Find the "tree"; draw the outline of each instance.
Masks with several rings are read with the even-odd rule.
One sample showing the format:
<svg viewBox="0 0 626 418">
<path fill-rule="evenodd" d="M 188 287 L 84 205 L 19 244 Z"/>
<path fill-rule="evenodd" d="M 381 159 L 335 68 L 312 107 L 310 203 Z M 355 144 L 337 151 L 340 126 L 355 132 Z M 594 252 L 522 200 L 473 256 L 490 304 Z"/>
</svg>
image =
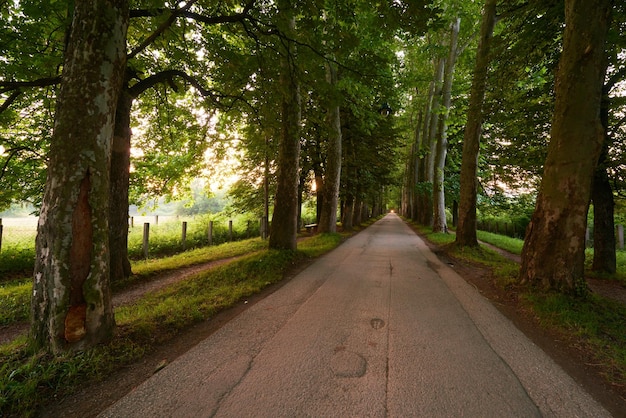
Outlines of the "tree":
<svg viewBox="0 0 626 418">
<path fill-rule="evenodd" d="M 278 160 L 277 190 L 270 234 L 269 247 L 275 249 L 286 249 L 295 250 L 297 246 L 296 241 L 298 214 L 298 189 L 299 179 L 298 175 L 300 144 L 300 122 L 301 112 L 300 91 L 295 62 L 295 44 L 291 40 L 295 31 L 295 10 L 291 0 L 279 0 L 278 25 L 279 29 L 290 38 L 281 40 L 280 75 L 281 103 L 281 131 Z"/>
<path fill-rule="evenodd" d="M 342 148 L 342 139 L 340 109 L 339 104 L 331 102 L 328 107 L 327 122 L 329 134 L 326 158 L 325 175 L 323 181 L 323 200 L 318 228 L 318 232 L 336 232 L 337 212 L 341 174 Z M 327 80 L 330 86 L 337 86 L 337 70 L 331 62 L 326 64 Z"/>
<path fill-rule="evenodd" d="M 604 84 L 600 116 L 605 132 L 605 136 L 601 154 L 594 176 L 592 190 L 593 214 L 593 238 L 594 246 L 592 270 L 612 274 L 617 270 L 614 209 L 615 205 L 614 193 L 610 173 L 615 167 L 610 152 L 620 135 L 620 125 L 624 123 L 623 110 L 624 102 L 618 97 L 611 97 L 616 87 L 626 76 L 626 67 L 620 66 L 620 54 L 624 47 L 623 25 L 618 24 L 626 18 L 626 7 L 622 3 L 621 7 L 616 7 L 613 12 L 613 23 L 609 31 L 609 40 L 606 42 L 612 45 L 607 47 L 610 71 Z"/>
<path fill-rule="evenodd" d="M 489 48 L 496 17 L 496 0 L 486 0 L 484 9 L 479 42 L 474 71 L 467 121 L 464 134 L 462 161 L 460 179 L 459 220 L 456 233 L 456 244 L 462 246 L 478 246 L 476 231 L 477 168 L 483 113 L 482 108 L 486 86 L 486 79 L 489 62 Z"/>
<path fill-rule="evenodd" d="M 160 85 L 164 86 L 162 94 L 151 95 L 161 102 L 156 105 L 149 99 L 145 119 L 154 121 L 148 132 L 158 131 L 161 137 L 158 145 L 144 146 L 144 161 L 135 161 L 135 197 L 145 188 L 136 186 L 148 183 L 161 185 L 149 193 L 159 196 L 178 188 L 196 174 L 204 160 L 204 153 L 208 145 L 206 120 L 200 128 L 198 124 L 199 116 L 192 110 L 204 107 L 208 113 L 216 108 L 229 109 L 234 101 L 238 98 L 238 94 L 227 94 L 219 92 L 219 86 L 227 83 L 222 80 L 216 81 L 220 68 L 214 63 L 233 59 L 232 51 L 224 40 L 208 28 L 222 24 L 239 23 L 248 18 L 254 2 L 249 0 L 238 12 L 229 14 L 207 9 L 192 9 L 196 1 L 189 1 L 171 10 L 140 9 L 131 11 L 131 17 L 138 19 L 145 18 L 161 21 L 155 29 L 147 29 L 138 23 L 134 31 L 136 38 L 130 40 L 137 45 L 128 55 L 135 59 L 128 65 L 117 109 L 111 169 L 111 218 L 110 226 L 111 248 L 111 280 L 116 281 L 129 276 L 131 272 L 127 254 L 129 189 L 130 185 L 131 113 L 134 101 L 148 90 Z M 195 93 L 204 99 L 203 106 L 184 94 L 176 83 L 182 80 L 187 85 L 192 86 Z M 199 56 L 198 51 L 206 47 L 212 47 L 219 52 L 221 60 L 215 58 L 216 52 L 208 51 Z M 210 90 L 204 87 L 206 76 L 213 76 Z M 157 51 L 161 54 L 158 62 L 154 62 L 153 51 Z M 160 118 L 163 112 L 167 116 L 164 124 Z M 167 87 L 172 90 L 171 96 L 166 93 Z M 190 75 L 185 71 L 171 68 L 186 68 Z M 153 72 L 148 77 L 142 78 L 147 72 Z M 241 86 L 237 85 L 232 89 L 240 90 Z M 184 18 L 190 21 L 181 24 Z M 152 178 L 149 183 L 144 178 Z"/>
<path fill-rule="evenodd" d="M 448 145 L 447 136 L 447 120 L 451 103 L 453 76 L 457 57 L 459 52 L 457 48 L 460 25 L 460 18 L 456 18 L 451 25 L 450 43 L 448 56 L 445 62 L 442 95 L 442 103 L 443 109 L 438 121 L 436 144 L 435 157 L 433 191 L 433 232 L 447 232 L 447 227 L 445 207 L 444 180 L 444 172 Z"/>
<path fill-rule="evenodd" d="M 551 139 L 535 211 L 528 229 L 522 253 L 520 281 L 546 289 L 551 289 L 571 293 L 578 293 L 586 291 L 584 276 L 584 261 L 585 235 L 593 174 L 598 161 L 604 139 L 604 131 L 600 118 L 600 107 L 603 83 L 606 70 L 606 58 L 604 48 L 612 5 L 611 0 L 567 0 L 565 4 L 565 18 L 564 43 L 557 75 L 556 90 L 556 99 L 551 132 Z"/>
<path fill-rule="evenodd" d="M 115 110 L 121 85 L 126 56 L 125 43 L 128 24 L 128 2 L 114 1 L 76 1 L 72 26 L 64 61 L 63 78 L 59 95 L 46 184 L 38 230 L 32 302 L 32 335 L 37 345 L 57 353 L 62 351 L 84 349 L 111 337 L 114 325 L 109 283 L 108 230 L 108 211 L 99 209 L 108 207 L 109 187 L 109 159 L 113 134 Z"/>
</svg>

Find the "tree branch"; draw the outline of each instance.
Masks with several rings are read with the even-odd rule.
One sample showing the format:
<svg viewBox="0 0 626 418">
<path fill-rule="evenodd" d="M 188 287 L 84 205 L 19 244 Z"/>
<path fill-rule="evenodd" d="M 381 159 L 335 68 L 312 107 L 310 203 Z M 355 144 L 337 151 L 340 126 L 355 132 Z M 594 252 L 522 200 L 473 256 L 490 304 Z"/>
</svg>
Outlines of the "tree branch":
<svg viewBox="0 0 626 418">
<path fill-rule="evenodd" d="M 20 90 L 15 90 L 0 107 L 0 113 L 4 112 L 22 93 Z"/>
<path fill-rule="evenodd" d="M 10 91 L 17 90 L 24 87 L 47 87 L 53 85 L 59 84 L 61 80 L 61 76 L 57 76 L 55 77 L 43 78 L 31 81 L 6 81 L 0 82 L 0 94 Z"/>
<path fill-rule="evenodd" d="M 626 77 L 626 66 L 623 66 L 608 79 L 604 86 L 603 91 L 604 94 L 609 94 L 616 84 L 622 80 Z"/>
<path fill-rule="evenodd" d="M 130 94 L 134 99 L 142 93 L 160 83 L 168 83 L 171 87 L 173 84 L 173 78 L 178 77 L 182 78 L 195 88 L 203 97 L 208 97 L 218 107 L 224 110 L 228 110 L 232 109 L 234 102 L 241 101 L 254 110 L 253 106 L 243 99 L 243 93 L 237 96 L 219 92 L 205 88 L 197 79 L 180 70 L 165 70 L 140 81 L 128 89 Z M 229 105 L 222 103 L 221 99 L 230 98 L 235 100 Z"/>
<path fill-rule="evenodd" d="M 0 171 L 0 180 L 3 178 L 6 173 L 7 169 L 8 171 L 8 166 L 12 158 L 16 156 L 20 151 L 29 150 L 29 148 L 24 146 L 20 146 L 18 147 L 5 150 L 9 155 L 8 156 L 4 163 L 2 168 Z"/>
</svg>

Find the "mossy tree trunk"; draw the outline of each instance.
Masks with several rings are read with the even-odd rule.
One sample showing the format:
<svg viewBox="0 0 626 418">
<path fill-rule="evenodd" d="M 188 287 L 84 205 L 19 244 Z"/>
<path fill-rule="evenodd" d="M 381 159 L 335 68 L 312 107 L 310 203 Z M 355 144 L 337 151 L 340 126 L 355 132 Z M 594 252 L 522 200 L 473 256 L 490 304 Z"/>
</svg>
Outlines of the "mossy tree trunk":
<svg viewBox="0 0 626 418">
<path fill-rule="evenodd" d="M 39 222 L 36 244 L 36 258 L 31 309 L 32 319 L 31 334 L 37 345 L 55 353 L 88 348 L 112 336 L 114 323 L 109 284 L 109 182 L 110 158 L 115 112 L 126 56 L 125 44 L 128 21 L 128 1 L 76 0 L 71 32 L 66 53 L 49 158 L 48 173 Z"/>
<path fill-rule="evenodd" d="M 600 119 L 600 106 L 606 66 L 605 43 L 611 7 L 611 0 L 567 0 L 565 4 L 565 18 L 564 45 L 559 64 L 556 85 L 556 100 L 552 124 L 551 137 L 535 211 L 529 224 L 522 254 L 520 281 L 545 289 L 549 289 L 570 293 L 584 292 L 586 288 L 584 276 L 585 236 L 592 181 L 604 139 L 604 131 Z"/>
</svg>

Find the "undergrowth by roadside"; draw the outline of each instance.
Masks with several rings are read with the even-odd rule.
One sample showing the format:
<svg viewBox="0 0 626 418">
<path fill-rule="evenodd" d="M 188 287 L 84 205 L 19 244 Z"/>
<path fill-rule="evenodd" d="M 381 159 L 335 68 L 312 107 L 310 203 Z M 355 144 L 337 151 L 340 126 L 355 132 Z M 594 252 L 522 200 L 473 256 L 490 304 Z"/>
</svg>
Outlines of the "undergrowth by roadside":
<svg viewBox="0 0 626 418">
<path fill-rule="evenodd" d="M 532 313 L 538 327 L 558 333 L 564 341 L 579 348 L 592 357 L 587 364 L 593 364 L 608 383 L 620 388 L 626 387 L 626 323 L 626 305 L 592 293 L 579 297 L 552 292 L 541 291 L 518 283 L 519 265 L 485 246 L 474 248 L 460 248 L 454 245 L 454 234 L 432 233 L 430 229 L 410 223 L 412 228 L 429 241 L 440 246 L 448 254 L 454 258 L 488 268 L 492 273 L 495 284 L 500 288 L 516 294 L 522 308 Z M 478 239 L 519 255 L 524 241 L 494 234 L 479 232 Z M 620 280 L 625 275 L 623 269 L 613 279 Z"/>
<path fill-rule="evenodd" d="M 302 262 L 327 252 L 339 245 L 344 236 L 337 234 L 320 234 L 299 243 L 297 251 L 285 251 L 267 250 L 264 241 L 260 246 L 252 240 L 247 244 L 227 244 L 215 254 L 209 255 L 190 254 L 177 256 L 179 261 L 171 259 L 149 262 L 144 266 L 135 266 L 140 280 L 159 271 L 175 269 L 185 265 L 208 261 L 207 257 L 228 258 L 241 253 L 252 253 L 232 262 L 199 274 L 158 291 L 144 296 L 136 303 L 118 308 L 115 312 L 117 326 L 115 335 L 111 342 L 83 352 L 54 356 L 31 348 L 26 337 L 21 337 L 0 347 L 0 416 L 35 416 L 40 407 L 72 392 L 84 382 L 104 379 L 116 369 L 137 361 L 160 344 L 167 342 L 193 324 L 206 320 L 222 310 L 280 280 L 295 266 Z M 244 248 L 232 249 L 237 245 L 244 245 Z"/>
<path fill-rule="evenodd" d="M 261 250 L 267 247 L 267 243 L 259 238 L 254 238 L 230 243 L 196 249 L 164 258 L 151 258 L 146 260 L 136 261 L 132 263 L 133 274 L 127 279 L 112 283 L 113 292 L 117 292 L 143 281 L 149 280 L 156 275 L 184 267 L 247 254 Z M 32 286 L 32 278 L 0 282 L 0 325 L 6 325 L 16 322 L 28 320 L 30 310 L 30 294 Z"/>
</svg>

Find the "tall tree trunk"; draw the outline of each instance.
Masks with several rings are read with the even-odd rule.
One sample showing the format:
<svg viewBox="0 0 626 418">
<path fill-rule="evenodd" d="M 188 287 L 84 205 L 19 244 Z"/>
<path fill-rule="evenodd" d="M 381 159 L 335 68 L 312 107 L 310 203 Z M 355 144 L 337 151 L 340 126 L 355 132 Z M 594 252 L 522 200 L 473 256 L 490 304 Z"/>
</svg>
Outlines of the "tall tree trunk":
<svg viewBox="0 0 626 418">
<path fill-rule="evenodd" d="M 324 182 L 324 195 L 323 204 L 318 229 L 319 232 L 337 232 L 337 211 L 341 174 L 342 152 L 342 137 L 341 128 L 340 107 L 335 103 L 331 103 L 328 110 L 327 117 L 327 123 L 329 131 Z M 337 72 L 331 62 L 326 64 L 326 73 L 327 81 L 332 89 L 336 88 L 337 80 Z"/>
<path fill-rule="evenodd" d="M 418 198 L 417 187 L 419 180 L 419 166 L 420 162 L 419 155 L 419 151 L 421 144 L 421 138 L 422 140 L 421 132 L 423 120 L 423 111 L 419 111 L 417 122 L 415 129 L 415 138 L 412 162 L 412 169 L 410 175 L 410 187 L 411 209 L 410 218 L 413 220 L 417 220 L 418 212 Z"/>
<path fill-rule="evenodd" d="M 450 45 L 449 54 L 445 64 L 444 79 L 442 95 L 442 104 L 443 112 L 439 118 L 439 122 L 436 153 L 436 157 L 434 171 L 433 196 L 433 211 L 434 215 L 433 224 L 433 232 L 447 232 L 447 224 L 445 208 L 444 177 L 444 171 L 448 145 L 447 136 L 447 120 L 451 104 L 452 85 L 457 54 L 458 37 L 460 26 L 460 18 L 456 18 L 451 26 Z"/>
<path fill-rule="evenodd" d="M 484 8 L 481 26 L 481 33 L 477 53 L 469 105 L 467 122 L 464 133 L 460 179 L 459 219 L 456 234 L 456 244 L 462 246 L 478 246 L 476 231 L 477 174 L 478 158 L 483 117 L 483 106 L 489 62 L 489 50 L 496 17 L 496 0 L 486 0 Z"/>
<path fill-rule="evenodd" d="M 36 345 L 57 353 L 90 347 L 111 337 L 114 326 L 114 322 L 109 283 L 109 244 L 108 217 L 110 158 L 116 105 L 121 88 L 126 56 L 125 44 L 128 21 L 128 2 L 93 0 L 89 1 L 76 1 L 71 31 L 63 69 L 63 77 L 59 94 L 46 183 L 38 229 L 31 310 L 31 333 Z"/>
<path fill-rule="evenodd" d="M 344 232 L 353 230 L 354 201 L 354 197 L 352 193 L 348 193 L 345 200 L 343 215 L 342 222 L 342 228 Z"/>
<path fill-rule="evenodd" d="M 426 155 L 422 163 L 423 178 L 421 186 L 421 202 L 422 200 L 421 209 L 420 224 L 425 225 L 432 226 L 433 220 L 433 187 L 437 134 L 437 130 L 439 126 L 441 99 L 445 63 L 445 59 L 440 58 L 436 60 L 434 76 L 434 91 L 430 116 L 429 129 L 428 136 L 424 138 L 423 149 Z"/>
<path fill-rule="evenodd" d="M 110 185 L 110 202 L 109 229 L 110 251 L 110 278 L 112 282 L 120 281 L 130 276 L 132 272 L 128 254 L 128 220 L 130 161 L 131 138 L 130 119 L 133 98 L 129 93 L 126 85 L 119 94 L 117 105 L 111 156 Z"/>
<path fill-rule="evenodd" d="M 417 167 L 417 178 L 415 194 L 416 194 L 416 204 L 415 217 L 413 220 L 423 224 L 426 216 L 424 213 L 431 210 L 431 206 L 428 205 L 429 201 L 427 197 L 426 176 L 426 169 L 427 165 L 426 160 L 427 155 L 425 142 L 427 143 L 430 130 L 431 114 L 433 111 L 433 100 L 435 92 L 435 84 L 432 80 L 429 85 L 427 100 L 425 105 L 420 145 L 419 147 Z"/>
<path fill-rule="evenodd" d="M 616 247 L 614 213 L 614 201 L 613 192 L 607 172 L 608 154 L 609 147 L 612 141 L 608 133 L 609 117 L 609 106 L 608 91 L 604 90 L 602 98 L 600 119 L 605 131 L 604 141 L 598 165 L 594 174 L 592 189 L 592 196 L 594 215 L 594 249 L 592 267 L 592 271 L 602 272 L 613 274 L 616 272 Z"/>
<path fill-rule="evenodd" d="M 293 42 L 283 41 L 281 52 L 280 81 L 282 93 L 281 114 L 281 135 L 279 147 L 277 182 L 277 188 L 269 242 L 269 247 L 273 249 L 296 249 L 296 239 L 298 228 L 298 200 L 300 137 L 300 122 L 301 114 L 300 91 L 294 62 L 295 56 L 295 48 Z M 294 9 L 291 0 L 280 0 L 279 5 L 279 27 L 291 38 L 295 31 L 295 24 Z"/>
<path fill-rule="evenodd" d="M 357 191 L 357 195 L 355 199 L 353 213 L 353 225 L 357 225 L 357 226 L 361 225 L 362 221 L 363 209 L 363 201 L 361 197 L 360 198 L 361 193 Z"/>
<path fill-rule="evenodd" d="M 262 232 L 263 230 L 262 239 L 264 240 L 268 238 L 270 228 L 269 213 L 270 187 L 270 169 L 269 146 L 269 135 L 266 133 L 264 155 L 264 175 L 263 188 L 264 194 L 263 198 L 264 202 L 263 213 L 263 225 Z"/>
<path fill-rule="evenodd" d="M 316 190 L 316 223 L 319 224 L 321 216 L 324 199 L 324 180 L 321 168 L 321 166 L 314 167 L 314 171 Z"/>
<path fill-rule="evenodd" d="M 594 252 L 592 266 L 592 271 L 602 272 L 613 274 L 616 272 L 616 246 L 614 216 L 614 202 L 613 193 L 606 170 L 606 166 L 602 165 L 596 169 L 593 180 L 592 193 L 594 217 Z"/>
<path fill-rule="evenodd" d="M 593 174 L 598 161 L 604 139 L 604 131 L 599 117 L 606 58 L 604 48 L 611 8 L 611 0 L 566 0 L 564 42 L 556 83 L 556 98 L 550 142 L 536 208 L 529 225 L 522 253 L 522 263 L 520 271 L 520 282 L 569 293 L 585 292 L 584 267 L 585 235 Z"/>
</svg>

